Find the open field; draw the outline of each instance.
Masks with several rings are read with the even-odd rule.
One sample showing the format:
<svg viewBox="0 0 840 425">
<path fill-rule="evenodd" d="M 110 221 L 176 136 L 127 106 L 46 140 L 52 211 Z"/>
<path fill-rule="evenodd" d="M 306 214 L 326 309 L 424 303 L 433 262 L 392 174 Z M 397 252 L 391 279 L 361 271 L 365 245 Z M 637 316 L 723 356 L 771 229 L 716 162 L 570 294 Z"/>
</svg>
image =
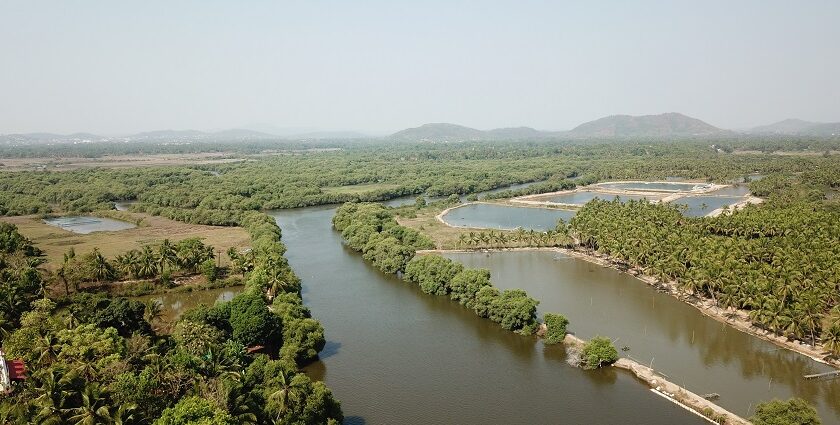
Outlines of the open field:
<svg viewBox="0 0 840 425">
<path fill-rule="evenodd" d="M 400 188 L 400 186 L 396 184 L 376 183 L 372 183 L 368 184 L 361 184 L 344 186 L 326 187 L 322 187 L 321 190 L 326 193 L 339 194 L 353 194 L 362 193 L 379 190 L 387 190 Z"/>
<path fill-rule="evenodd" d="M 55 269 L 63 259 L 63 254 L 72 247 L 79 254 L 86 253 L 98 247 L 103 254 L 109 258 L 144 245 L 159 242 L 166 238 L 174 242 L 187 238 L 198 237 L 206 244 L 212 245 L 218 253 L 219 249 L 224 253 L 230 247 L 244 247 L 250 245 L 250 240 L 246 230 L 239 228 L 188 224 L 146 214 L 121 212 L 119 217 L 141 223 L 138 227 L 116 232 L 96 232 L 84 235 L 75 233 L 44 223 L 39 216 L 26 216 L 4 217 L 0 220 L 17 225 L 19 232 L 33 241 L 45 254 L 47 258 L 46 268 Z M 222 255 L 222 264 L 226 264 L 227 256 Z"/>
</svg>

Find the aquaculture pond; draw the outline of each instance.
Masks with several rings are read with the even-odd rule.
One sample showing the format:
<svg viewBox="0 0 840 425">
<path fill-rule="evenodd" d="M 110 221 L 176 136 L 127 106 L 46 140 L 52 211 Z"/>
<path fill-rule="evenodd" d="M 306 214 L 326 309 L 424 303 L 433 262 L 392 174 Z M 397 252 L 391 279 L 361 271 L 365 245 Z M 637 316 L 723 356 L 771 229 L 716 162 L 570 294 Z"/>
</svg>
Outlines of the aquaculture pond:
<svg viewBox="0 0 840 425">
<path fill-rule="evenodd" d="M 701 424 L 705 421 L 653 393 L 628 373 L 611 369 L 589 372 L 566 365 L 563 346 L 544 347 L 538 340 L 502 330 L 497 324 L 478 318 L 470 311 L 444 297 L 430 296 L 394 276 L 382 273 L 363 260 L 361 255 L 345 247 L 339 233 L 330 228 L 335 207 L 313 207 L 272 213 L 282 229 L 290 264 L 302 280 L 304 301 L 324 326 L 327 343 L 320 360 L 307 367 L 307 373 L 317 379 L 323 379 L 341 401 L 347 424 L 579 424 Z"/>
<path fill-rule="evenodd" d="M 217 302 L 228 301 L 243 290 L 245 286 L 238 286 L 236 287 L 231 287 L 183 292 L 150 295 L 135 297 L 133 299 L 145 302 L 151 300 L 156 300 L 161 303 L 163 320 L 171 321 L 177 320 L 184 312 L 203 304 L 208 306 L 212 306 Z"/>
<path fill-rule="evenodd" d="M 706 185 L 702 183 L 680 182 L 639 182 L 623 182 L 601 183 L 596 185 L 599 187 L 605 189 L 611 189 L 635 191 L 654 191 L 677 192 L 687 192 L 699 187 Z"/>
<path fill-rule="evenodd" d="M 629 195 L 623 194 L 619 195 L 603 193 L 592 191 L 579 191 L 537 198 L 533 200 L 575 205 L 582 205 L 594 199 L 599 199 L 611 201 L 618 198 L 620 202 L 626 202 L 630 200 L 639 200 L 643 199 L 652 200 L 660 200 L 663 196 L 654 194 L 648 195 Z"/>
<path fill-rule="evenodd" d="M 802 397 L 815 404 L 825 424 L 840 424 L 840 379 L 820 381 L 803 379 L 803 375 L 835 370 L 828 366 L 737 330 L 704 315 L 695 308 L 653 288 L 627 274 L 555 252 L 545 251 L 524 252 L 462 253 L 445 255 L 470 267 L 490 269 L 494 285 L 502 289 L 521 288 L 540 301 L 539 312 L 560 312 L 571 320 L 570 330 L 580 337 L 588 338 L 598 335 L 611 337 L 618 347 L 628 349 L 620 352 L 667 375 L 671 381 L 699 394 L 719 393 L 718 404 L 745 417 L 753 414 L 757 403 L 775 398 Z"/>
<path fill-rule="evenodd" d="M 44 220 L 45 223 L 61 228 L 65 230 L 80 234 L 87 234 L 100 231 L 117 231 L 124 230 L 136 227 L 134 224 L 114 219 L 88 216 L 69 216 L 47 219 Z"/>
<path fill-rule="evenodd" d="M 505 229 L 510 230 L 519 227 L 528 230 L 546 231 L 555 229 L 558 220 L 562 219 L 567 222 L 574 216 L 575 211 L 549 208 L 517 207 L 498 204 L 472 203 L 449 210 L 442 218 L 446 223 L 452 226 L 470 228 Z"/>
<path fill-rule="evenodd" d="M 683 214 L 690 217 L 701 217 L 707 215 L 717 209 L 720 208 L 733 205 L 743 201 L 745 197 L 717 196 L 686 196 L 670 202 L 676 205 L 682 205 L 687 207 Z"/>
</svg>

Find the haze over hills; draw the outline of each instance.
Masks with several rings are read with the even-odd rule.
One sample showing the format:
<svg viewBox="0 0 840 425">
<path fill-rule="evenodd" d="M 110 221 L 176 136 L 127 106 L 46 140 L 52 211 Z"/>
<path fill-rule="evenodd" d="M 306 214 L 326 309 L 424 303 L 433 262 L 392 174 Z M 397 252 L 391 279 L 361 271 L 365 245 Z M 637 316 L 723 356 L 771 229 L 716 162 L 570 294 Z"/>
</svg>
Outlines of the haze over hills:
<svg viewBox="0 0 840 425">
<path fill-rule="evenodd" d="M 602 118 L 582 124 L 566 133 L 571 136 L 582 137 L 640 137 L 712 135 L 719 134 L 726 131 L 697 119 L 678 113 L 663 113 L 665 114 L 636 116 L 624 115 L 615 115 Z"/>
<path fill-rule="evenodd" d="M 677 113 L 664 113 L 666 114 L 637 116 L 621 115 L 609 116 L 582 124 L 569 131 L 541 131 L 526 127 L 504 128 L 485 131 L 448 123 L 433 123 L 411 128 L 392 134 L 389 138 L 397 140 L 425 140 L 434 141 L 523 139 L 546 138 L 614 138 L 722 135 L 729 131 L 720 129 L 700 120 Z"/>
<path fill-rule="evenodd" d="M 782 121 L 767 125 L 755 127 L 749 130 L 749 133 L 758 134 L 802 135 L 819 136 L 827 136 L 840 135 L 840 122 L 836 123 L 825 123 L 813 122 L 797 119 L 787 119 Z"/>
<path fill-rule="evenodd" d="M 398 141 L 455 141 L 561 139 L 609 139 L 723 136 L 740 134 L 830 137 L 840 135 L 840 123 L 822 123 L 791 119 L 738 132 L 718 128 L 698 119 L 674 112 L 655 115 L 612 115 L 584 123 L 568 131 L 543 131 L 528 127 L 513 127 L 482 130 L 450 123 L 429 123 L 417 127 L 405 129 L 381 138 Z M 329 131 L 310 128 L 281 128 L 266 126 L 255 128 L 237 128 L 218 131 L 180 130 L 163 130 L 143 132 L 125 136 L 108 137 L 87 133 L 77 133 L 66 135 L 47 133 L 33 133 L 0 135 L 0 143 L 10 145 L 62 143 L 81 143 L 115 141 L 141 141 L 164 142 L 273 140 L 313 140 L 374 139 L 379 137 L 354 131 Z"/>
</svg>

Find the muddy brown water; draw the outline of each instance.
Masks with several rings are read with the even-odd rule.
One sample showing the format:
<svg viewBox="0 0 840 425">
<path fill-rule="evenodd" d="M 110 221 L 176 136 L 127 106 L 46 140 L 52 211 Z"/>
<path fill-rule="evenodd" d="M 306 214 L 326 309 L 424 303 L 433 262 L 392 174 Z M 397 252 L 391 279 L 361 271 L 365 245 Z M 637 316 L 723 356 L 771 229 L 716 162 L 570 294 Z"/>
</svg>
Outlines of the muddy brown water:
<svg viewBox="0 0 840 425">
<path fill-rule="evenodd" d="M 805 398 L 815 405 L 825 424 L 840 424 L 840 379 L 821 381 L 805 381 L 803 375 L 835 370 L 828 366 L 737 330 L 704 315 L 693 307 L 653 288 L 627 274 L 554 252 L 534 251 L 530 252 L 462 253 L 445 255 L 470 267 L 490 269 L 494 285 L 500 288 L 521 288 L 540 301 L 539 311 L 565 314 L 571 323 L 569 329 L 584 339 L 599 335 L 615 339 L 617 347 L 628 347 L 630 351 L 620 352 L 667 375 L 669 380 L 698 394 L 719 393 L 720 399 L 716 403 L 744 417 L 751 415 L 757 403 L 775 398 L 786 399 L 793 396 Z"/>
<path fill-rule="evenodd" d="M 624 371 L 610 370 L 588 372 L 566 365 L 564 349 L 510 333 L 443 297 L 427 295 L 394 276 L 383 274 L 343 245 L 340 234 L 331 228 L 334 205 L 272 212 L 281 228 L 289 262 L 303 281 L 303 299 L 324 326 L 328 342 L 319 360 L 306 368 L 309 375 L 325 381 L 340 400 L 349 424 L 483 424 L 494 423 L 517 424 L 699 424 L 705 421 L 649 391 L 646 386 Z M 718 404 L 747 417 L 759 401 L 797 396 L 815 403 L 825 424 L 840 424 L 840 380 L 818 382 L 801 379 L 804 374 L 832 370 L 827 366 L 738 331 L 705 316 L 692 307 L 625 274 L 553 252 L 510 252 L 500 253 L 446 254 L 469 267 L 490 268 L 495 286 L 502 288 L 521 287 L 541 301 L 540 310 L 563 313 L 571 320 L 570 330 L 586 339 L 600 334 L 616 339 L 616 346 L 630 348 L 622 353 L 667 374 L 670 380 L 700 394 L 716 392 L 721 395 Z M 212 291 L 165 295 L 164 304 L 184 311 L 188 306 L 232 298 L 239 288 L 224 288 Z"/>
</svg>

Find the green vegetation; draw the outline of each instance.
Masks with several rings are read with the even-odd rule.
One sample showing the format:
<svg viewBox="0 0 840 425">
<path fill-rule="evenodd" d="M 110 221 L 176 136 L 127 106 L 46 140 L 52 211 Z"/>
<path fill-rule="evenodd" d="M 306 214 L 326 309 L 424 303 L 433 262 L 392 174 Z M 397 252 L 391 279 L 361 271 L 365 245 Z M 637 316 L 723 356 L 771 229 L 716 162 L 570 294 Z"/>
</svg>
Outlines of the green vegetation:
<svg viewBox="0 0 840 425">
<path fill-rule="evenodd" d="M 72 247 L 64 256 L 63 262 L 56 273 L 64 288 L 65 294 L 69 295 L 71 287 L 76 293 L 83 284 L 114 282 L 128 279 L 169 280 L 174 272 L 184 275 L 198 274 L 199 270 L 212 282 L 218 277 L 218 271 L 214 263 L 214 250 L 212 246 L 204 245 L 199 238 L 188 238 L 173 244 L 167 238 L 157 245 L 145 245 L 142 249 L 129 251 L 109 260 L 95 247 L 92 252 L 78 257 Z"/>
<path fill-rule="evenodd" d="M 386 273 L 394 273 L 405 270 L 408 263 L 413 257 L 417 249 L 430 249 L 434 247 L 430 240 L 415 230 L 397 224 L 390 210 L 380 204 L 366 204 L 348 203 L 338 209 L 333 219 L 333 225 L 342 235 L 352 249 L 362 252 L 366 260 L 370 261 L 381 270 Z"/>
<path fill-rule="evenodd" d="M 547 344 L 555 344 L 563 341 L 567 333 L 567 326 L 570 322 L 563 316 L 558 314 L 546 313 L 544 316 L 544 322 L 546 326 L 546 330 L 544 338 L 544 342 Z"/>
<path fill-rule="evenodd" d="M 750 420 L 755 425 L 817 425 L 822 424 L 815 409 L 804 400 L 797 398 L 793 398 L 786 401 L 778 400 L 774 400 L 757 405 L 755 414 Z"/>
<path fill-rule="evenodd" d="M 0 306 L 9 336 L 3 338 L 3 348 L 9 357 L 26 360 L 30 378 L 14 384 L 13 392 L 0 401 L 0 416 L 5 424 L 26 424 L 30 423 L 223 424 L 281 423 L 285 424 L 340 423 L 343 418 L 340 406 L 326 387 L 299 372 L 300 367 L 315 358 L 324 345 L 323 329 L 302 304 L 299 281 L 286 262 L 279 229 L 268 215 L 257 213 L 242 214 L 242 222 L 252 236 L 253 265 L 248 267 L 247 290 L 229 302 L 190 311 L 176 324 L 172 335 L 157 334 L 148 321 L 155 313 L 140 302 L 82 292 L 55 302 L 44 297 L 44 287 L 11 278 L 5 286 L 17 288 L 8 294 L 11 302 Z M 207 252 L 195 241 L 186 241 L 180 247 L 162 244 L 157 264 L 164 273 L 177 264 L 190 269 L 198 268 Z M 5 250 L 3 265 L 16 258 L 37 264 L 37 251 L 10 226 L 0 226 L 0 240 Z M 90 269 L 94 277 L 106 278 L 113 271 L 100 259 L 99 266 Z M 32 279 L 39 277 L 35 269 L 23 268 Z M 179 255 L 197 251 L 200 255 Z"/>
<path fill-rule="evenodd" d="M 840 314 L 838 285 L 840 272 L 840 211 L 800 197 L 801 190 L 794 184 L 789 191 L 772 193 L 766 205 L 748 207 L 743 210 L 713 218 L 690 219 L 683 217 L 674 207 L 638 202 L 619 203 L 596 200 L 583 207 L 571 222 L 572 231 L 582 245 L 644 269 L 647 273 L 676 283 L 689 292 L 702 296 L 723 307 L 749 310 L 750 319 L 757 325 L 784 336 L 814 343 L 821 342 L 834 355 L 840 354 Z"/>
<path fill-rule="evenodd" d="M 595 337 L 585 343 L 582 350 L 581 356 L 584 368 L 589 369 L 594 369 L 611 365 L 619 359 L 618 353 L 612 342 L 609 338 L 601 337 Z"/>
</svg>

